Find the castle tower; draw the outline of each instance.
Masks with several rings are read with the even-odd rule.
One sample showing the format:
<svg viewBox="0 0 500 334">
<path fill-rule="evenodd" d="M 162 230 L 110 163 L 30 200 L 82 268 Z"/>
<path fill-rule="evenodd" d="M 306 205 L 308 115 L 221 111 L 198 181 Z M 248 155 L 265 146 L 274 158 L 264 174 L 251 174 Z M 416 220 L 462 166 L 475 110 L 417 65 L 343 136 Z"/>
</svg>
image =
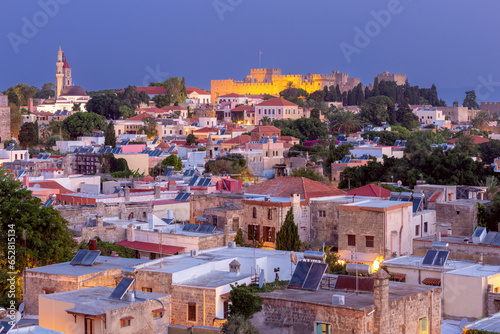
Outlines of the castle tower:
<svg viewBox="0 0 500 334">
<path fill-rule="evenodd" d="M 58 55 L 57 59 L 56 68 L 56 87 L 55 94 L 56 94 L 55 98 L 57 99 L 60 95 L 62 91 L 64 84 L 64 77 L 63 68 L 64 64 L 63 59 L 63 53 L 61 49 L 61 46 L 59 45 Z"/>
<path fill-rule="evenodd" d="M 8 96 L 4 95 L 0 92 L 0 149 L 3 148 L 3 141 L 12 139 L 11 138 L 11 134 L 10 113 L 10 108 L 8 105 Z"/>
</svg>

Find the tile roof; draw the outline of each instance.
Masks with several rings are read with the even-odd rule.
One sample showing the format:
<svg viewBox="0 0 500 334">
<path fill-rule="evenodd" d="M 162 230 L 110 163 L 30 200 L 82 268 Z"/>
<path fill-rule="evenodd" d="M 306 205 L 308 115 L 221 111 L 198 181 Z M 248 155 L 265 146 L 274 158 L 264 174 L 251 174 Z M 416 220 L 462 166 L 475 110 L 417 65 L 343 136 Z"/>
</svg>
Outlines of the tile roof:
<svg viewBox="0 0 500 334">
<path fill-rule="evenodd" d="M 165 111 L 175 111 L 180 110 L 182 111 L 187 110 L 187 109 L 181 106 L 165 106 L 161 108 L 160 109 L 160 110 Z"/>
<path fill-rule="evenodd" d="M 147 118 L 147 117 L 151 118 L 155 118 L 153 117 L 155 116 L 145 113 L 137 115 L 136 115 L 132 117 L 126 119 L 125 121 L 142 121 L 143 118 Z"/>
<path fill-rule="evenodd" d="M 57 182 L 52 180 L 48 180 L 50 181 L 38 181 L 30 182 L 29 185 L 30 188 L 34 186 L 35 184 L 39 184 L 41 188 L 52 189 L 58 189 L 61 195 L 62 194 L 71 194 L 76 193 L 64 187 Z"/>
<path fill-rule="evenodd" d="M 291 177 L 288 176 L 284 177 L 280 177 L 251 186 L 245 189 L 245 193 L 266 195 L 280 197 L 288 197 L 293 194 L 300 194 L 301 199 L 305 199 L 321 197 L 346 195 L 346 192 L 336 188 L 302 177 Z"/>
<path fill-rule="evenodd" d="M 386 198 L 390 197 L 390 191 L 382 187 L 380 187 L 374 184 L 370 184 L 348 191 L 348 195 L 364 196 L 369 197 L 377 197 Z"/>
<path fill-rule="evenodd" d="M 194 87 L 186 87 L 186 92 L 188 95 L 194 92 L 198 93 L 200 95 L 210 95 L 210 93 L 201 89 Z"/>
<path fill-rule="evenodd" d="M 230 93 L 225 95 L 219 96 L 219 98 L 232 97 L 244 97 L 244 95 L 240 95 L 235 93 Z"/>
<path fill-rule="evenodd" d="M 287 141 L 294 141 L 301 140 L 292 136 L 282 136 L 281 135 L 280 140 Z"/>
<path fill-rule="evenodd" d="M 480 136 L 476 135 L 470 135 L 472 138 L 475 144 L 479 144 L 489 142 L 490 140 Z M 455 144 L 455 142 L 459 139 L 457 138 L 453 138 L 455 139 L 448 140 L 447 143 L 450 144 Z"/>
<path fill-rule="evenodd" d="M 173 255 L 185 249 L 185 247 L 170 246 L 166 245 L 161 245 L 161 251 L 160 249 L 160 245 L 156 243 L 152 243 L 135 241 L 130 241 L 124 240 L 116 243 L 118 245 L 124 246 L 133 249 L 150 252 L 157 253 Z"/>
<path fill-rule="evenodd" d="M 441 279 L 437 278 L 425 278 L 422 282 L 422 284 L 436 286 L 440 286 L 441 284 Z"/>
<path fill-rule="evenodd" d="M 258 106 L 291 106 L 298 107 L 298 105 L 291 102 L 282 98 L 272 98 L 255 105 Z"/>
<path fill-rule="evenodd" d="M 270 126 L 256 126 L 255 128 L 250 131 L 253 132 L 280 132 L 280 129 L 276 128 L 278 127 Z"/>
<path fill-rule="evenodd" d="M 253 111 L 254 113 L 255 109 L 255 108 L 251 106 L 245 105 L 241 105 L 239 106 L 232 109 L 231 108 L 231 112 L 244 111 Z"/>
<path fill-rule="evenodd" d="M 218 132 L 218 130 L 220 129 L 216 128 L 205 127 L 197 130 L 192 131 L 194 132 Z"/>
<path fill-rule="evenodd" d="M 164 142 L 162 142 L 155 147 L 160 148 L 165 148 L 167 149 L 171 147 L 168 143 Z"/>
<path fill-rule="evenodd" d="M 251 141 L 251 136 L 245 135 L 241 135 L 236 137 L 235 137 L 223 142 L 223 144 L 231 144 L 242 145 Z"/>
</svg>

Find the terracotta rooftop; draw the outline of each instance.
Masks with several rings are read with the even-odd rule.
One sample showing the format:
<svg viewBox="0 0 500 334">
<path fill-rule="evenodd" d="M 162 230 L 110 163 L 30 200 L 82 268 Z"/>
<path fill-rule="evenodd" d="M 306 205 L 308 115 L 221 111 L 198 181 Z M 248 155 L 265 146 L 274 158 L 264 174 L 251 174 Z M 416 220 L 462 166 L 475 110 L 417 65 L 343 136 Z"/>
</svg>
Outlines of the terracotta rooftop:
<svg viewBox="0 0 500 334">
<path fill-rule="evenodd" d="M 200 95 L 210 95 L 210 93 L 201 89 L 194 87 L 186 87 L 186 92 L 188 95 L 194 92 L 198 93 Z"/>
<path fill-rule="evenodd" d="M 255 111 L 255 108 L 251 106 L 245 105 L 241 105 L 235 108 L 231 109 L 231 112 L 244 111 Z"/>
<path fill-rule="evenodd" d="M 242 145 L 251 141 L 251 136 L 245 135 L 241 135 L 234 138 L 232 138 L 222 143 L 225 144 L 229 144 Z"/>
<path fill-rule="evenodd" d="M 382 187 L 373 184 L 369 184 L 364 186 L 348 191 L 348 195 L 352 195 L 370 197 L 379 197 L 383 198 L 390 197 L 390 191 Z"/>
<path fill-rule="evenodd" d="M 175 111 L 180 110 L 182 111 L 187 110 L 187 109 L 181 106 L 165 106 L 161 108 L 160 109 L 160 110 L 165 111 Z"/>
<path fill-rule="evenodd" d="M 280 129 L 276 128 L 278 127 L 270 126 L 258 126 L 251 130 L 251 132 L 280 132 Z"/>
<path fill-rule="evenodd" d="M 124 240 L 116 243 L 118 245 L 124 246 L 133 249 L 145 251 L 149 252 L 165 254 L 172 255 L 176 254 L 184 249 L 184 247 L 171 246 L 165 245 L 161 245 L 161 251 L 160 249 L 160 245 L 156 243 L 152 243 L 135 241 L 130 241 Z"/>
<path fill-rule="evenodd" d="M 61 195 L 62 194 L 71 194 L 76 193 L 64 187 L 57 182 L 52 180 L 48 180 L 50 181 L 38 181 L 30 182 L 29 185 L 30 188 L 37 184 L 42 188 L 51 189 L 58 189 Z"/>
<path fill-rule="evenodd" d="M 305 199 L 321 197 L 346 195 L 346 192 L 336 188 L 302 177 L 290 177 L 280 177 L 251 186 L 245 189 L 245 193 L 266 195 L 280 197 L 288 197 L 293 194 L 300 194 L 301 199 Z"/>
<path fill-rule="evenodd" d="M 298 105 L 291 102 L 282 98 L 272 98 L 255 105 L 258 106 L 291 106 L 298 107 Z"/>
<path fill-rule="evenodd" d="M 231 93 L 227 94 L 224 95 L 218 97 L 220 98 L 233 97 L 244 97 L 244 95 L 240 95 L 235 93 Z"/>
<path fill-rule="evenodd" d="M 472 138 L 475 144 L 479 144 L 489 142 L 490 140 L 486 138 L 476 135 L 470 135 Z M 448 140 L 447 143 L 450 144 L 455 144 L 458 139 L 459 138 L 453 138 L 455 139 Z"/>
<path fill-rule="evenodd" d="M 147 113 L 143 113 L 143 114 L 136 115 L 132 117 L 126 119 L 125 121 L 142 121 L 144 117 L 145 118 L 150 117 L 148 118 L 152 118 L 156 117 L 152 115 Z"/>
</svg>

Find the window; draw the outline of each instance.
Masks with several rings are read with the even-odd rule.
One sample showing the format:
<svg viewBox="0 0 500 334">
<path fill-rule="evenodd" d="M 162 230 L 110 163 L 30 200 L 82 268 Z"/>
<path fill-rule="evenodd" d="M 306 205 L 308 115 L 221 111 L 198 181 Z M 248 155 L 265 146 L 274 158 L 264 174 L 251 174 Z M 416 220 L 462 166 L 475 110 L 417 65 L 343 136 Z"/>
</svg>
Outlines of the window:
<svg viewBox="0 0 500 334">
<path fill-rule="evenodd" d="M 278 115 L 281 115 L 281 109 L 278 109 Z"/>
<path fill-rule="evenodd" d="M 259 107 L 258 112 L 258 114 L 261 115 L 261 109 Z"/>
<path fill-rule="evenodd" d="M 423 228 L 423 232 L 426 233 L 428 232 L 428 222 L 424 222 Z"/>
<path fill-rule="evenodd" d="M 261 239 L 258 238 L 260 237 L 259 234 L 260 230 L 259 225 L 249 225 L 248 228 L 248 240 L 249 240 L 253 241 L 255 237 L 255 241 L 257 242 Z"/>
<path fill-rule="evenodd" d="M 120 323 L 121 327 L 127 327 L 131 326 L 131 320 L 134 319 L 133 317 L 129 316 L 130 317 L 125 317 L 120 319 Z"/>
<path fill-rule="evenodd" d="M 320 323 L 316 323 L 315 334 L 331 334 L 331 326 L 330 324 Z"/>
<path fill-rule="evenodd" d="M 318 213 L 318 217 L 322 218 L 325 217 L 326 217 L 326 211 L 322 210 L 319 210 Z"/>
<path fill-rule="evenodd" d="M 43 288 L 44 295 L 45 294 L 51 294 L 56 292 L 56 289 L 52 288 Z"/>
<path fill-rule="evenodd" d="M 264 225 L 263 230 L 264 241 L 269 242 L 275 242 L 275 227 L 265 226 Z"/>
<path fill-rule="evenodd" d="M 165 309 L 163 308 L 159 309 L 157 309 L 152 311 L 153 317 L 153 319 L 158 319 L 162 318 L 165 312 Z"/>
<path fill-rule="evenodd" d="M 84 322 L 85 320 L 84 327 L 84 333 L 87 334 L 94 334 L 94 319 L 92 318 L 85 317 Z"/>
<path fill-rule="evenodd" d="M 368 236 L 364 237 L 366 238 L 366 247 L 373 248 L 374 246 L 374 236 Z"/>
<path fill-rule="evenodd" d="M 223 305 L 224 311 L 224 319 L 227 319 L 228 318 L 229 308 L 229 301 L 225 300 L 227 301 L 224 301 Z"/>
<path fill-rule="evenodd" d="M 422 318 L 420 319 L 419 320 L 419 329 L 418 333 L 421 334 L 427 334 L 429 333 L 428 328 L 428 318 Z"/>
<path fill-rule="evenodd" d="M 188 321 L 196 321 L 196 303 L 188 303 Z"/>
<path fill-rule="evenodd" d="M 356 236 L 354 235 L 350 235 L 346 236 L 348 237 L 348 246 L 356 246 Z"/>
<path fill-rule="evenodd" d="M 415 235 L 418 236 L 420 235 L 420 227 L 421 226 L 417 225 L 415 227 Z"/>
<path fill-rule="evenodd" d="M 142 287 L 142 291 L 145 292 L 152 292 L 152 288 L 148 287 Z"/>
<path fill-rule="evenodd" d="M 253 211 L 252 217 L 254 218 L 257 218 L 257 210 L 254 206 Z"/>
<path fill-rule="evenodd" d="M 272 220 L 272 209 L 268 209 L 268 220 Z"/>
</svg>

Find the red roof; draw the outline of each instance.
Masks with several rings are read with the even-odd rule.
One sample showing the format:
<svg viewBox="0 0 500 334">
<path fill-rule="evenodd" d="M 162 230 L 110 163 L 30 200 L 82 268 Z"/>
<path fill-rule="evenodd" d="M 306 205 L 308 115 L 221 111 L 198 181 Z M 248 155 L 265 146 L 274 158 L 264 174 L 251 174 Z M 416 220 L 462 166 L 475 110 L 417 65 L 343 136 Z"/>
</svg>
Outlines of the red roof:
<svg viewBox="0 0 500 334">
<path fill-rule="evenodd" d="M 187 110 L 187 109 L 181 106 L 165 106 L 161 108 L 161 110 L 166 111 L 178 111 L 178 110 L 182 111 Z"/>
<path fill-rule="evenodd" d="M 217 133 L 219 129 L 217 128 L 206 127 L 196 130 L 192 131 L 194 132 L 215 132 Z"/>
<path fill-rule="evenodd" d="M 440 286 L 441 284 L 441 279 L 437 278 L 425 278 L 422 282 L 422 284 L 434 286 Z"/>
<path fill-rule="evenodd" d="M 30 182 L 29 185 L 30 188 L 34 186 L 35 184 L 39 184 L 41 188 L 54 189 L 58 189 L 61 195 L 62 194 L 71 194 L 76 193 L 64 187 L 57 182 L 52 180 L 48 180 L 50 181 L 40 181 Z"/>
<path fill-rule="evenodd" d="M 441 192 L 436 192 L 436 193 L 432 195 L 428 202 L 435 202 L 437 198 L 441 195 Z"/>
<path fill-rule="evenodd" d="M 198 93 L 200 95 L 210 95 L 210 93 L 201 89 L 194 87 L 186 87 L 186 92 L 188 95 L 194 92 Z"/>
<path fill-rule="evenodd" d="M 131 241 L 123 240 L 115 244 L 138 250 L 150 252 L 157 253 L 172 255 L 176 254 L 184 249 L 185 247 L 170 246 L 166 245 L 161 245 L 161 250 L 159 244 L 155 243 L 142 242 L 136 241 Z"/>
<path fill-rule="evenodd" d="M 347 195 L 345 191 L 302 177 L 291 177 L 287 176 L 285 177 L 280 177 L 251 186 L 245 189 L 245 193 L 266 195 L 280 197 L 288 197 L 293 194 L 300 194 L 301 199 L 305 199 L 321 197 Z"/>
<path fill-rule="evenodd" d="M 272 98 L 255 105 L 258 106 L 291 106 L 298 107 L 298 105 L 291 102 L 282 98 Z"/>
<path fill-rule="evenodd" d="M 222 143 L 225 144 L 231 144 L 242 145 L 251 141 L 251 137 L 247 135 L 241 135 L 236 137 L 234 137 Z"/>
<path fill-rule="evenodd" d="M 364 196 L 369 197 L 379 197 L 383 198 L 390 197 L 390 191 L 382 187 L 373 184 L 369 184 L 364 186 L 348 191 L 348 195 Z"/>
<path fill-rule="evenodd" d="M 151 115 L 146 113 L 144 113 L 142 114 L 136 115 L 125 120 L 126 121 L 142 121 L 144 117 L 145 118 L 153 118 L 155 117 Z"/>
<path fill-rule="evenodd" d="M 64 61 L 63 64 L 63 68 L 70 68 L 69 63 L 68 65 L 67 61 Z"/>
<path fill-rule="evenodd" d="M 299 139 L 292 136 L 282 136 L 281 135 L 280 140 L 287 141 L 295 141 L 299 140 Z"/>
<path fill-rule="evenodd" d="M 251 130 L 251 132 L 280 132 L 280 129 L 276 128 L 278 127 L 270 126 L 258 126 Z"/>
<path fill-rule="evenodd" d="M 140 180 L 144 182 L 154 182 L 154 178 L 149 175 L 145 175 L 147 176 L 142 177 Z"/>
<path fill-rule="evenodd" d="M 167 149 L 171 147 L 171 145 L 169 145 L 169 144 L 165 142 L 162 142 L 155 147 L 159 148 L 163 148 Z"/>
<path fill-rule="evenodd" d="M 251 106 L 245 105 L 241 105 L 233 109 L 231 109 L 231 112 L 244 111 L 253 111 L 254 113 L 255 109 L 255 108 Z"/>
<path fill-rule="evenodd" d="M 228 94 L 219 96 L 219 98 L 232 97 L 244 97 L 244 95 L 240 95 L 235 93 L 230 93 Z"/>
<path fill-rule="evenodd" d="M 470 135 L 472 138 L 475 144 L 479 144 L 489 142 L 490 140 L 486 138 L 476 135 Z M 448 140 L 447 143 L 450 144 L 455 144 L 458 139 L 459 138 L 453 138 L 455 139 Z"/>
</svg>

